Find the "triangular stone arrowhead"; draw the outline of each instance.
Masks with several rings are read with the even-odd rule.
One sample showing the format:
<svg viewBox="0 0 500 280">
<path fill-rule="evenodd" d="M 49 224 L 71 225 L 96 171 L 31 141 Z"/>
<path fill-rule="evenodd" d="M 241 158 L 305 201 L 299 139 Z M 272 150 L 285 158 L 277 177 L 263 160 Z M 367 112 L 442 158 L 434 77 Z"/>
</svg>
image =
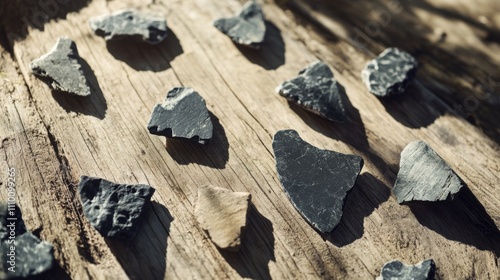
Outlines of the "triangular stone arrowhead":
<svg viewBox="0 0 500 280">
<path fill-rule="evenodd" d="M 397 260 L 392 261 L 385 264 L 382 269 L 379 277 L 376 278 L 376 280 L 433 280 L 435 275 L 435 263 L 432 259 L 428 259 L 419 263 L 415 265 L 407 265 Z"/>
<path fill-rule="evenodd" d="M 198 189 L 198 197 L 195 206 L 195 215 L 198 222 L 203 229 L 207 231 L 211 239 L 217 247 L 232 251 L 238 251 L 241 243 L 241 237 L 246 226 L 247 222 L 247 215 L 251 197 L 250 193 L 242 192 L 233 192 L 229 190 L 208 185 Z"/>
<path fill-rule="evenodd" d="M 286 193 L 294 206 L 308 222 L 318 230 L 324 233 L 331 232 L 341 220 L 343 204 L 348 191 L 353 187 L 363 165 L 363 160 L 360 156 L 337 153 L 333 151 L 319 149 L 302 140 L 297 132 L 293 130 L 281 130 L 276 133 L 272 144 L 276 160 L 276 165 L 279 179 Z"/>
<path fill-rule="evenodd" d="M 436 201 L 451 200 L 459 192 L 463 185 L 461 180 L 452 169 L 432 148 L 422 141 L 415 141 L 408 144 L 401 153 L 400 167 L 395 184 L 392 190 L 396 197 L 399 203 L 403 203 L 413 201 Z"/>
<path fill-rule="evenodd" d="M 155 189 L 150 186 L 142 184 L 131 185 L 125 184 L 118 184 L 96 177 L 81 176 L 80 182 L 78 188 L 84 214 L 87 218 L 92 226 L 104 237 L 123 240 L 130 240 L 137 234 L 144 210 L 149 203 Z"/>
<path fill-rule="evenodd" d="M 51 51 L 30 63 L 30 68 L 35 75 L 40 77 L 49 84 L 52 89 L 59 91 L 68 93 L 79 96 L 89 96 L 91 93 L 91 89 L 83 69 L 81 60 L 75 43 L 71 39 L 64 37 L 60 37 Z"/>
<path fill-rule="evenodd" d="M 214 22 L 214 26 L 232 39 L 235 43 L 253 48 L 259 49 L 264 40 L 266 29 L 264 15 L 261 7 L 255 1 L 251 0 L 246 3 L 242 8 L 242 9 L 235 17 L 219 19 Z"/>
<path fill-rule="evenodd" d="M 328 65 L 320 61 L 312 63 L 300 72 L 298 77 L 285 82 L 276 89 L 280 95 L 295 103 L 305 109 L 321 116 L 329 120 L 341 122 L 345 121 L 346 115 L 339 91 L 339 86 L 334 78 L 333 74 Z"/>
<path fill-rule="evenodd" d="M 169 91 L 164 103 L 156 105 L 152 113 L 147 126 L 150 133 L 152 134 L 165 136 L 171 138 L 185 139 L 197 142 L 201 144 L 207 144 L 212 137 L 213 129 L 213 125 L 204 100 L 197 92 L 190 88 L 178 87 Z"/>
</svg>

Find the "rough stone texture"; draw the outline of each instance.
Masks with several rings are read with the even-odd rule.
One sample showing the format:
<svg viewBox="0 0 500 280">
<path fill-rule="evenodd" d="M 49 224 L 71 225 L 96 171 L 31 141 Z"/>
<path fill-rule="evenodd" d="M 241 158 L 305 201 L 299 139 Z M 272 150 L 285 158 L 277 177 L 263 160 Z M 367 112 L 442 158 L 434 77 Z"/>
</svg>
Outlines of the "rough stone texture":
<svg viewBox="0 0 500 280">
<path fill-rule="evenodd" d="M 91 89 L 82 67 L 82 62 L 75 43 L 70 39 L 66 37 L 60 37 L 51 51 L 30 63 L 30 67 L 33 73 L 49 84 L 50 87 L 55 90 L 72 94 L 79 96 L 89 96 L 91 93 Z"/>
<path fill-rule="evenodd" d="M 7 203 L 3 202 L 0 205 L 0 242 L 1 253 L 0 258 L 1 264 L 0 279 L 16 279 L 29 277 L 39 275 L 51 269 L 54 263 L 53 246 L 49 243 L 41 240 L 30 232 L 26 230 L 20 209 L 17 205 L 13 208 L 9 209 Z M 15 246 L 15 263 L 9 263 L 11 257 L 7 255 L 12 253 L 11 246 Z M 15 264 L 14 271 L 8 270 L 11 264 Z M 14 222 L 15 229 L 11 226 Z M 14 232 L 10 235 L 12 228 Z"/>
<path fill-rule="evenodd" d="M 247 220 L 247 214 L 251 197 L 250 193 L 242 192 L 235 192 L 222 188 L 211 186 L 205 186 L 198 189 L 198 198 L 195 207 L 195 215 L 198 222 L 204 230 L 206 230 L 217 247 L 232 251 L 238 251 L 241 243 L 241 237 L 246 226 Z"/>
<path fill-rule="evenodd" d="M 424 261 L 413 266 L 404 264 L 397 260 L 392 261 L 385 264 L 382 269 L 380 276 L 375 280 L 433 280 L 435 273 L 435 264 L 432 258 Z"/>
<path fill-rule="evenodd" d="M 297 104 L 307 110 L 317 114 L 329 120 L 341 122 L 344 122 L 346 115 L 339 91 L 339 86 L 334 78 L 333 74 L 328 65 L 320 61 L 309 64 L 306 68 L 299 72 L 299 76 L 280 85 L 276 90 L 280 95 Z"/>
<path fill-rule="evenodd" d="M 132 9 L 124 9 L 113 13 L 94 17 L 89 20 L 89 25 L 96 35 L 103 37 L 107 40 L 112 40 L 130 38 L 146 42 L 152 44 L 157 44 L 163 41 L 168 36 L 168 30 L 166 20 L 162 18 Z"/>
<path fill-rule="evenodd" d="M 363 165 L 363 159 L 355 155 L 348 155 L 326 150 L 319 149 L 302 140 L 295 130 L 281 130 L 276 133 L 272 144 L 274 151 L 279 180 L 292 203 L 305 219 L 318 230 L 325 233 L 333 230 L 341 220 L 343 203 L 348 191 L 353 187 Z"/>
<path fill-rule="evenodd" d="M 151 134 L 166 136 L 166 137 L 192 140 L 201 144 L 207 144 L 212 137 L 213 131 L 213 127 L 210 116 L 206 107 L 206 103 L 199 93 L 190 88 L 178 87 L 169 91 L 163 104 L 157 104 L 152 113 L 149 121 L 147 127 Z"/>
<path fill-rule="evenodd" d="M 155 189 L 148 185 L 140 184 L 135 185 L 121 184 L 117 184 L 104 179 L 85 176 L 81 176 L 80 182 L 78 188 L 83 208 L 83 212 L 94 228 L 104 237 L 122 240 L 130 240 L 137 234 L 144 210 L 149 203 Z"/>
<path fill-rule="evenodd" d="M 461 180 L 450 167 L 432 148 L 422 141 L 415 141 L 408 144 L 401 153 L 400 167 L 395 184 L 392 190 L 396 197 L 399 203 L 414 201 L 435 201 L 452 200 L 462 187 L 463 185 Z"/>
<path fill-rule="evenodd" d="M 222 32 L 230 37 L 235 43 L 257 49 L 259 49 L 264 40 L 265 36 L 266 28 L 264 16 L 262 9 L 256 2 L 251 0 L 246 3 L 242 8 L 242 9 L 235 17 L 229 18 L 222 18 L 214 21 L 214 26 Z"/>
<path fill-rule="evenodd" d="M 403 93 L 414 76 L 418 67 L 418 63 L 415 58 L 408 53 L 395 48 L 388 48 L 375 59 L 367 63 L 361 74 L 363 81 L 372 94 L 382 97 L 386 97 Z"/>
</svg>

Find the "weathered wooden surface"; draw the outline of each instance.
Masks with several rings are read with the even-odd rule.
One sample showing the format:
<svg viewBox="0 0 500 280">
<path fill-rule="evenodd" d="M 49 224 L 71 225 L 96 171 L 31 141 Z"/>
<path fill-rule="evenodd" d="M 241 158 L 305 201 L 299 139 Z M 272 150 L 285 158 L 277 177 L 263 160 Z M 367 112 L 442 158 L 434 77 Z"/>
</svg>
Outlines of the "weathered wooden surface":
<svg viewBox="0 0 500 280">
<path fill-rule="evenodd" d="M 2 139 L 0 168 L 16 167 L 17 197 L 29 229 L 54 244 L 58 265 L 57 278 L 91 279 L 215 279 L 248 277 L 262 279 L 312 278 L 373 279 L 385 262 L 395 258 L 413 264 L 425 258 L 432 258 L 437 262 L 439 279 L 498 279 L 500 246 L 500 161 L 498 119 L 499 47 L 497 40 L 500 18 L 494 12 L 499 4 L 494 0 L 481 1 L 482 5 L 461 1 L 451 9 L 451 0 L 412 1 L 382 29 L 382 35 L 370 37 L 371 43 L 362 48 L 353 33 L 372 20 L 370 11 L 388 7 L 389 1 L 341 1 L 336 2 L 292 1 L 280 5 L 270 2 L 263 7 L 269 21 L 268 42 L 260 53 L 240 48 L 210 25 L 213 19 L 235 13 L 242 4 L 238 1 L 190 0 L 176 1 L 73 1 L 70 5 L 61 0 L 53 20 L 39 25 L 30 18 L 42 9 L 38 5 L 30 11 L 22 0 L 1 9 L 5 13 L 0 68 L 0 135 Z M 280 187 L 275 170 L 270 141 L 276 130 L 295 128 L 304 139 L 319 147 L 362 156 L 366 160 L 361 177 L 347 198 L 343 220 L 333 234 L 322 236 L 314 231 L 295 210 Z M 126 244 L 104 240 L 84 219 L 75 189 L 81 174 L 103 177 L 116 182 L 147 183 L 158 189 L 142 231 L 134 241 Z M 425 140 L 453 167 L 470 188 L 458 201 L 442 205 L 400 206 L 389 192 L 398 169 L 399 153 L 406 144 L 415 139 Z M 197 224 L 192 213 L 198 186 L 209 184 L 252 193 L 253 207 L 242 251 L 237 254 L 218 251 Z M 215 122 L 215 140 L 206 147 L 171 141 L 147 134 L 146 125 L 151 109 L 163 99 L 168 89 L 180 85 L 194 87 L 204 98 Z M 332 65 L 336 78 L 345 88 L 349 121 L 344 124 L 330 123 L 288 104 L 273 89 L 284 80 L 295 76 L 301 68 L 319 58 Z M 68 36 L 76 42 L 80 53 L 93 71 L 93 95 L 89 100 L 64 97 L 52 92 L 29 72 L 28 62 L 49 50 L 59 36 Z M 106 44 L 103 39 L 92 34 L 86 23 L 90 16 L 130 6 L 165 14 L 172 32 L 166 42 L 157 46 Z M 400 46 L 414 53 L 423 66 L 407 97 L 383 102 L 369 94 L 360 80 L 359 73 L 365 63 L 384 47 L 393 45 Z M 477 126 L 465 120 L 462 113 L 453 111 L 455 104 L 462 104 L 469 95 L 479 100 L 479 106 L 470 113 Z M 437 27 L 449 34 L 442 44 L 434 42 L 434 36 Z M 22 32 L 23 22 L 28 23 L 28 32 Z M 0 198 L 6 199 L 6 192 L 0 192 Z M 25 20 L 14 13 L 25 13 Z"/>
</svg>

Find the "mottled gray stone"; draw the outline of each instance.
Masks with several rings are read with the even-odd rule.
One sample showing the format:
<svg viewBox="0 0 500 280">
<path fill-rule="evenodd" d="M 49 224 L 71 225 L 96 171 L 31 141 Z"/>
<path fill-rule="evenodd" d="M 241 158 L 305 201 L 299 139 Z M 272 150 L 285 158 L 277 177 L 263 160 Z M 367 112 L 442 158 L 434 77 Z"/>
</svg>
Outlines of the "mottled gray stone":
<svg viewBox="0 0 500 280">
<path fill-rule="evenodd" d="M 222 18 L 214 21 L 214 26 L 232 39 L 235 43 L 257 49 L 259 49 L 264 40 L 265 36 L 266 28 L 264 16 L 262 9 L 256 1 L 250 0 L 242 8 L 242 9 L 235 17 L 229 18 Z"/>
<path fill-rule="evenodd" d="M 26 230 L 22 217 L 20 208 L 16 205 L 12 204 L 10 209 L 7 203 L 3 202 L 0 205 L 0 243 L 1 253 L 0 258 L 1 264 L 0 279 L 14 279 L 25 278 L 39 275 L 48 271 L 52 268 L 54 262 L 53 247 L 50 243 L 41 240 L 30 232 Z M 11 259 L 11 257 L 13 251 L 15 255 L 15 259 Z M 11 268 L 13 264 L 15 268 Z"/>
<path fill-rule="evenodd" d="M 346 115 L 339 91 L 339 86 L 334 78 L 333 74 L 328 65 L 320 61 L 309 64 L 306 68 L 299 72 L 299 76 L 280 85 L 276 90 L 280 95 L 297 104 L 307 110 L 317 114 L 329 120 L 341 122 L 345 121 Z"/>
<path fill-rule="evenodd" d="M 392 190 L 396 197 L 399 203 L 414 201 L 440 201 L 453 199 L 462 187 L 462 182 L 452 169 L 432 148 L 422 141 L 415 141 L 408 144 L 401 153 L 400 167 L 395 184 Z"/>
<path fill-rule="evenodd" d="M 369 62 L 361 72 L 362 80 L 370 91 L 372 93 L 377 96 L 384 97 L 405 93 L 404 92 L 413 78 L 419 65 L 415 58 L 408 53 L 395 48 L 388 48 L 375 59 Z"/>
<path fill-rule="evenodd" d="M 375 280 L 433 280 L 435 275 L 435 262 L 431 259 L 429 259 L 415 265 L 407 265 L 397 260 L 392 261 L 385 264 L 382 269 L 380 276 Z"/>
<path fill-rule="evenodd" d="M 343 154 L 332 151 L 319 149 L 302 140 L 295 130 L 281 130 L 276 133 L 272 144 L 275 156 L 278 176 L 283 188 L 294 206 L 308 222 L 318 230 L 325 233 L 333 230 L 341 220 L 343 204 L 348 191 L 353 187 L 363 165 L 363 160 L 360 156 Z"/>
<path fill-rule="evenodd" d="M 112 40 L 128 38 L 146 42 L 152 44 L 157 44 L 163 41 L 168 36 L 168 30 L 166 20 L 163 18 L 152 15 L 133 9 L 124 9 L 113 13 L 94 17 L 89 20 L 89 25 L 96 35 L 103 37 L 107 40 Z"/>
<path fill-rule="evenodd" d="M 127 240 L 134 238 L 138 231 L 145 208 L 149 204 L 155 189 L 148 185 L 140 184 L 133 185 L 123 184 L 118 184 L 99 178 L 85 176 L 81 176 L 78 190 L 82 204 L 84 214 L 92 225 L 99 233 L 105 237 L 114 239 Z"/>
<path fill-rule="evenodd" d="M 55 90 L 72 94 L 79 96 L 89 96 L 91 93 L 91 89 L 88 81 L 86 77 L 82 66 L 82 62 L 75 43 L 70 39 L 66 37 L 60 37 L 51 51 L 30 63 L 30 67 L 33 73 L 49 84 L 51 88 Z"/>
<path fill-rule="evenodd" d="M 172 138 L 186 139 L 197 142 L 201 144 L 207 144 L 212 137 L 213 129 L 213 125 L 204 100 L 199 94 L 191 88 L 183 87 L 178 87 L 169 91 L 163 104 L 157 104 L 152 113 L 149 121 L 147 127 L 151 134 L 160 135 Z"/>
</svg>

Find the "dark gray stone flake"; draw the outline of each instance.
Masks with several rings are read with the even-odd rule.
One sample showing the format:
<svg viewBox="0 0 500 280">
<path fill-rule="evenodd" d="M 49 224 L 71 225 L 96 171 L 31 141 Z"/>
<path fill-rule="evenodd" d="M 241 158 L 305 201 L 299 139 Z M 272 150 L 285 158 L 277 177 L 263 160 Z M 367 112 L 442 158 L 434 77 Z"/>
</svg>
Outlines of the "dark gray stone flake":
<svg viewBox="0 0 500 280">
<path fill-rule="evenodd" d="M 431 259 L 429 259 L 415 265 L 407 265 L 397 260 L 392 261 L 385 264 L 382 269 L 380 276 L 375 280 L 433 280 L 435 275 L 435 262 Z"/>
</svg>

